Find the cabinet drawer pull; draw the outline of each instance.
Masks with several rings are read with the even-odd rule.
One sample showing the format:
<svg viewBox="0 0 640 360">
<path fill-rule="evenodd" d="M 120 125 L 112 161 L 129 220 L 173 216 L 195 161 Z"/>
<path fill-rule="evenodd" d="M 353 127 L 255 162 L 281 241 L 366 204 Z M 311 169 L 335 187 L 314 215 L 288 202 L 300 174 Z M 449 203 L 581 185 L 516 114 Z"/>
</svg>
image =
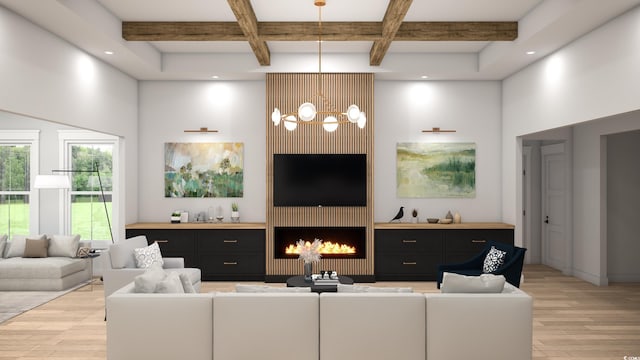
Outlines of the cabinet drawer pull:
<svg viewBox="0 0 640 360">
<path fill-rule="evenodd" d="M 155 242 L 160 243 L 167 243 L 170 241 L 168 240 L 155 240 Z"/>
<path fill-rule="evenodd" d="M 402 240 L 403 243 L 415 243 L 418 241 L 414 240 Z"/>
<path fill-rule="evenodd" d="M 238 243 L 238 240 L 228 240 L 226 239 L 222 241 L 225 243 Z"/>
<path fill-rule="evenodd" d="M 227 261 L 223 262 L 223 265 L 236 265 L 239 263 L 235 262 L 225 262 Z"/>
<path fill-rule="evenodd" d="M 470 241 L 473 243 L 486 243 L 486 240 L 480 239 L 482 240 L 478 240 L 474 239 Z"/>
<path fill-rule="evenodd" d="M 417 262 L 403 262 L 403 265 L 417 265 Z"/>
</svg>

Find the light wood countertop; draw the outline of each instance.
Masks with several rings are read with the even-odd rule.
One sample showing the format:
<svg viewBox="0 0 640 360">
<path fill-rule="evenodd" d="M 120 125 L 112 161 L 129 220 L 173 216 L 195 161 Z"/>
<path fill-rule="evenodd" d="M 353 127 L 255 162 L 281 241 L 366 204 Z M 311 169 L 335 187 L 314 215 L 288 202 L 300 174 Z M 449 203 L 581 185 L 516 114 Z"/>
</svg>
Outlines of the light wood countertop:
<svg viewBox="0 0 640 360">
<path fill-rule="evenodd" d="M 237 223 L 229 222 L 211 222 L 213 223 L 205 222 L 172 223 L 168 222 L 146 222 L 144 223 L 135 223 L 126 225 L 125 229 L 129 230 L 136 229 L 160 229 L 164 230 L 173 229 L 266 229 L 266 223 L 255 223 L 241 222 Z"/>
<path fill-rule="evenodd" d="M 374 223 L 374 229 L 439 229 L 443 230 L 450 229 L 514 229 L 515 225 L 497 222 L 470 222 L 455 224 L 432 224 L 424 222 L 414 223 L 410 223 L 391 222 L 387 223 Z"/>
</svg>

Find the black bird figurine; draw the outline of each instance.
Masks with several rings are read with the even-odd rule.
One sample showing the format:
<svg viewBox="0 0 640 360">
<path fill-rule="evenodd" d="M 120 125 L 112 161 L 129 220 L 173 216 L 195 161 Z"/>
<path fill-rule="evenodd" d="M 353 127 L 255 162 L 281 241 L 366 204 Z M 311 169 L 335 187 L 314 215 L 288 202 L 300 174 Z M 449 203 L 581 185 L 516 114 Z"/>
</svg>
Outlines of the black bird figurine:
<svg viewBox="0 0 640 360">
<path fill-rule="evenodd" d="M 404 215 L 404 210 L 403 212 L 404 207 L 401 206 L 398 212 L 395 216 L 390 222 L 392 222 L 396 220 L 400 221 L 400 220 Z"/>
</svg>

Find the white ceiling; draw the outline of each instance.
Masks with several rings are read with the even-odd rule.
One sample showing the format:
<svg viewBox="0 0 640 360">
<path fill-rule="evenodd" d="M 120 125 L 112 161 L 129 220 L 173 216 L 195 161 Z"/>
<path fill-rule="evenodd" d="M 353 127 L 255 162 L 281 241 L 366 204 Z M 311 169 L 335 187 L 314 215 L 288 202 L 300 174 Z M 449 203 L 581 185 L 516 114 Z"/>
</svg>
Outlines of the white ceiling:
<svg viewBox="0 0 640 360">
<path fill-rule="evenodd" d="M 224 80 L 261 80 L 266 72 L 317 72 L 317 42 L 267 42 L 271 56 L 271 66 L 260 66 L 247 42 L 128 42 L 121 38 L 121 21 L 236 21 L 235 17 L 226 0 L 0 0 L 0 4 L 84 50 L 140 80 L 210 80 L 213 74 Z M 514 42 L 393 42 L 380 67 L 369 66 L 369 52 L 373 42 L 323 42 L 323 71 L 340 72 L 375 72 L 378 79 L 419 79 L 423 74 L 434 80 L 498 80 L 506 77 L 585 34 L 626 11 L 640 4 L 640 0 L 414 0 L 404 21 L 519 21 L 519 36 Z M 328 0 L 322 11 L 323 21 L 382 21 L 390 0 Z M 311 0 L 250 0 L 258 21 L 318 21 L 318 11 Z M 525 55 L 528 50 L 536 50 L 536 55 Z M 114 51 L 113 55 L 104 54 L 105 50 Z"/>
</svg>

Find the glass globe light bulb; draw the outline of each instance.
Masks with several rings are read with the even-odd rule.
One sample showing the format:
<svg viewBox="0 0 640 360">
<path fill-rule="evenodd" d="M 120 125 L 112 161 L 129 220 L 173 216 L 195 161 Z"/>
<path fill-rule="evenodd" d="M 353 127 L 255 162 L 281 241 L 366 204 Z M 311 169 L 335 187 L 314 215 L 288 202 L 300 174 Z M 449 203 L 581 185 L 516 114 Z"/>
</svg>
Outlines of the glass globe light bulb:
<svg viewBox="0 0 640 360">
<path fill-rule="evenodd" d="M 354 104 L 353 104 L 348 107 L 346 114 L 348 119 L 351 123 L 356 123 L 359 118 L 362 115 L 358 106 Z"/>
<path fill-rule="evenodd" d="M 275 126 L 278 126 L 281 120 L 281 114 L 279 109 L 277 108 L 276 107 L 272 113 L 271 118 Z"/>
<path fill-rule="evenodd" d="M 330 132 L 334 132 L 338 127 L 338 122 L 335 116 L 329 116 L 324 119 L 324 122 L 323 127 L 325 131 Z"/>
<path fill-rule="evenodd" d="M 361 115 L 357 121 L 357 124 L 360 129 L 362 129 L 365 127 L 366 123 L 367 120 L 366 115 L 363 111 L 361 114 Z"/>
<path fill-rule="evenodd" d="M 316 115 L 316 110 L 315 105 L 309 102 L 304 103 L 299 106 L 298 110 L 298 117 L 303 121 L 310 121 L 314 119 Z"/>
<path fill-rule="evenodd" d="M 297 125 L 296 117 L 292 115 L 290 115 L 285 118 L 284 125 L 287 130 L 292 131 L 296 129 Z"/>
</svg>

